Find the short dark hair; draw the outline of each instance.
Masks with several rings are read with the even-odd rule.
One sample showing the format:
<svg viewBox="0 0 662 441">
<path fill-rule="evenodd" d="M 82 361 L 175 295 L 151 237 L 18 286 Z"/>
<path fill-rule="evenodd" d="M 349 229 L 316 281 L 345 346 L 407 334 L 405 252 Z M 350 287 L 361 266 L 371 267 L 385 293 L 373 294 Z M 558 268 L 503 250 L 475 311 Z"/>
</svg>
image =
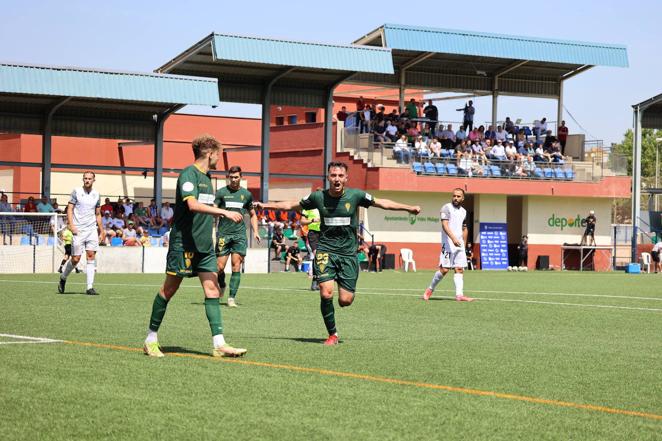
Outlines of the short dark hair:
<svg viewBox="0 0 662 441">
<path fill-rule="evenodd" d="M 91 171 L 92 170 L 88 170 L 84 172 L 83 175 L 84 177 L 86 174 L 90 174 L 94 177 L 92 178 L 95 178 L 95 172 Z"/>
<path fill-rule="evenodd" d="M 242 170 L 240 166 L 232 166 L 227 170 L 227 174 L 239 173 L 241 177 L 242 173 Z"/>
<path fill-rule="evenodd" d="M 344 162 L 336 161 L 332 161 L 331 163 L 330 161 L 327 167 L 327 173 L 332 168 L 338 167 L 342 168 L 346 171 L 348 170 L 348 166 Z"/>
<path fill-rule="evenodd" d="M 453 192 L 458 191 L 460 191 L 464 197 L 465 195 L 465 190 L 461 188 L 458 187 L 453 189 Z"/>
<path fill-rule="evenodd" d="M 221 146 L 220 142 L 212 136 L 208 134 L 204 134 L 195 138 L 192 142 L 192 149 L 196 160 L 211 151 L 218 151 Z"/>
</svg>

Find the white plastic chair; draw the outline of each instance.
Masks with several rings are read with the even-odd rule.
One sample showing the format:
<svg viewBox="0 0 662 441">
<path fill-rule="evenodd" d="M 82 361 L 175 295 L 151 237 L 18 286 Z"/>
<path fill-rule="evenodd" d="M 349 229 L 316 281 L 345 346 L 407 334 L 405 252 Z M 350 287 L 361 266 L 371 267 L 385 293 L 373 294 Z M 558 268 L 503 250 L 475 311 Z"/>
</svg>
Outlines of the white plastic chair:
<svg viewBox="0 0 662 441">
<path fill-rule="evenodd" d="M 403 248 L 404 249 L 400 249 L 400 256 L 402 263 L 403 269 L 404 267 L 405 272 L 408 272 L 409 266 L 409 264 L 411 264 L 413 271 L 416 272 L 416 266 L 415 262 L 413 258 L 413 252 L 411 249 Z"/>
<path fill-rule="evenodd" d="M 642 252 L 641 255 L 641 259 L 642 269 L 645 269 L 642 267 L 645 267 L 647 273 L 650 273 L 651 261 L 652 263 L 652 258 L 650 253 Z"/>
</svg>

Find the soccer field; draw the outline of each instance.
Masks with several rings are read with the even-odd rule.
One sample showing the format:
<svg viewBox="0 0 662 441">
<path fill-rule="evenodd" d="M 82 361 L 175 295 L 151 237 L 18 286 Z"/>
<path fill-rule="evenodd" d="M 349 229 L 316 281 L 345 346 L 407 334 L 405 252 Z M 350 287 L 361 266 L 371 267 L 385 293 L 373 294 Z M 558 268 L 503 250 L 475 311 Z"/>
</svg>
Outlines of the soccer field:
<svg viewBox="0 0 662 441">
<path fill-rule="evenodd" d="M 652 275 L 631 276 L 619 274 L 468 272 L 465 277 L 465 292 L 479 300 L 470 304 L 452 301 L 452 277 L 443 280 L 430 303 L 419 300 L 432 272 L 406 273 L 388 271 L 381 274 L 361 274 L 355 305 L 335 312 L 342 344 L 334 347 L 322 346 L 326 334 L 319 310 L 319 294 L 308 291 L 309 280 L 302 274 L 243 275 L 238 309 L 222 308 L 225 334 L 230 343 L 250 350 L 243 359 L 221 360 L 210 358 L 211 339 L 198 280 L 186 280 L 169 306 L 159 337 L 167 358 L 155 359 L 144 356 L 141 349 L 154 296 L 163 277 L 159 275 L 97 275 L 98 298 L 84 295 L 84 274 L 70 276 L 67 295 L 56 294 L 57 275 L 0 275 L 0 439 L 74 439 L 182 439 L 511 440 L 661 440 L 662 431 L 662 278 Z"/>
</svg>

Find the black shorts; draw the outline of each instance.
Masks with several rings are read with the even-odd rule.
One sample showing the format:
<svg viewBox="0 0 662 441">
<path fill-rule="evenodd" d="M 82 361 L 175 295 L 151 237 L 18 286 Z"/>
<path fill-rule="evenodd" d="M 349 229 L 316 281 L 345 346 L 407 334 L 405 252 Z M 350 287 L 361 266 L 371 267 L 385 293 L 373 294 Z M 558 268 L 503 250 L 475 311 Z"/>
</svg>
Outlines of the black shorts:
<svg viewBox="0 0 662 441">
<path fill-rule="evenodd" d="M 320 233 L 317 231 L 308 230 L 308 243 L 312 251 L 315 252 L 318 247 Z"/>
<path fill-rule="evenodd" d="M 593 228 L 587 228 L 584 234 L 586 236 L 594 236 L 595 229 Z"/>
<path fill-rule="evenodd" d="M 65 255 L 70 256 L 72 255 L 72 245 L 70 244 L 65 244 L 64 247 Z"/>
<path fill-rule="evenodd" d="M 386 253 L 387 247 L 384 245 L 371 245 L 369 248 L 369 256 L 373 257 L 377 257 L 378 256 L 383 257 Z"/>
<path fill-rule="evenodd" d="M 657 251 L 651 251 L 651 256 L 653 261 L 657 263 L 661 262 L 660 261 L 660 253 Z"/>
</svg>

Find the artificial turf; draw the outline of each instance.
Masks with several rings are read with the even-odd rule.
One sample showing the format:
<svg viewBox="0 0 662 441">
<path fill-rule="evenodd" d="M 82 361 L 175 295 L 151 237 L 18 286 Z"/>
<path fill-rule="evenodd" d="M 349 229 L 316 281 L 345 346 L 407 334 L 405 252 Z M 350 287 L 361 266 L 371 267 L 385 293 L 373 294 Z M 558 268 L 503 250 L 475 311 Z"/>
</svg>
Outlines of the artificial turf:
<svg viewBox="0 0 662 441">
<path fill-rule="evenodd" d="M 466 293 L 479 299 L 471 304 L 452 301 L 452 276 L 442 282 L 431 302 L 419 300 L 433 273 L 387 272 L 361 275 L 354 306 L 335 309 L 341 344 L 333 348 L 321 345 L 326 335 L 320 314 L 318 294 L 308 291 L 309 280 L 300 274 L 242 275 L 238 309 L 222 309 L 227 342 L 250 350 L 238 363 L 210 359 L 211 340 L 198 281 L 187 280 L 170 304 L 158 337 L 167 357 L 153 360 L 140 352 L 154 296 L 163 277 L 159 275 L 97 275 L 98 298 L 84 295 L 84 274 L 70 276 L 67 295 L 56 294 L 57 275 L 0 275 L 0 334 L 58 339 L 61 343 L 16 343 L 24 340 L 9 336 L 0 337 L 0 438 L 5 439 L 289 439 L 600 440 L 662 440 L 662 277 L 651 275 L 572 273 L 522 273 L 468 272 L 465 277 Z"/>
</svg>

